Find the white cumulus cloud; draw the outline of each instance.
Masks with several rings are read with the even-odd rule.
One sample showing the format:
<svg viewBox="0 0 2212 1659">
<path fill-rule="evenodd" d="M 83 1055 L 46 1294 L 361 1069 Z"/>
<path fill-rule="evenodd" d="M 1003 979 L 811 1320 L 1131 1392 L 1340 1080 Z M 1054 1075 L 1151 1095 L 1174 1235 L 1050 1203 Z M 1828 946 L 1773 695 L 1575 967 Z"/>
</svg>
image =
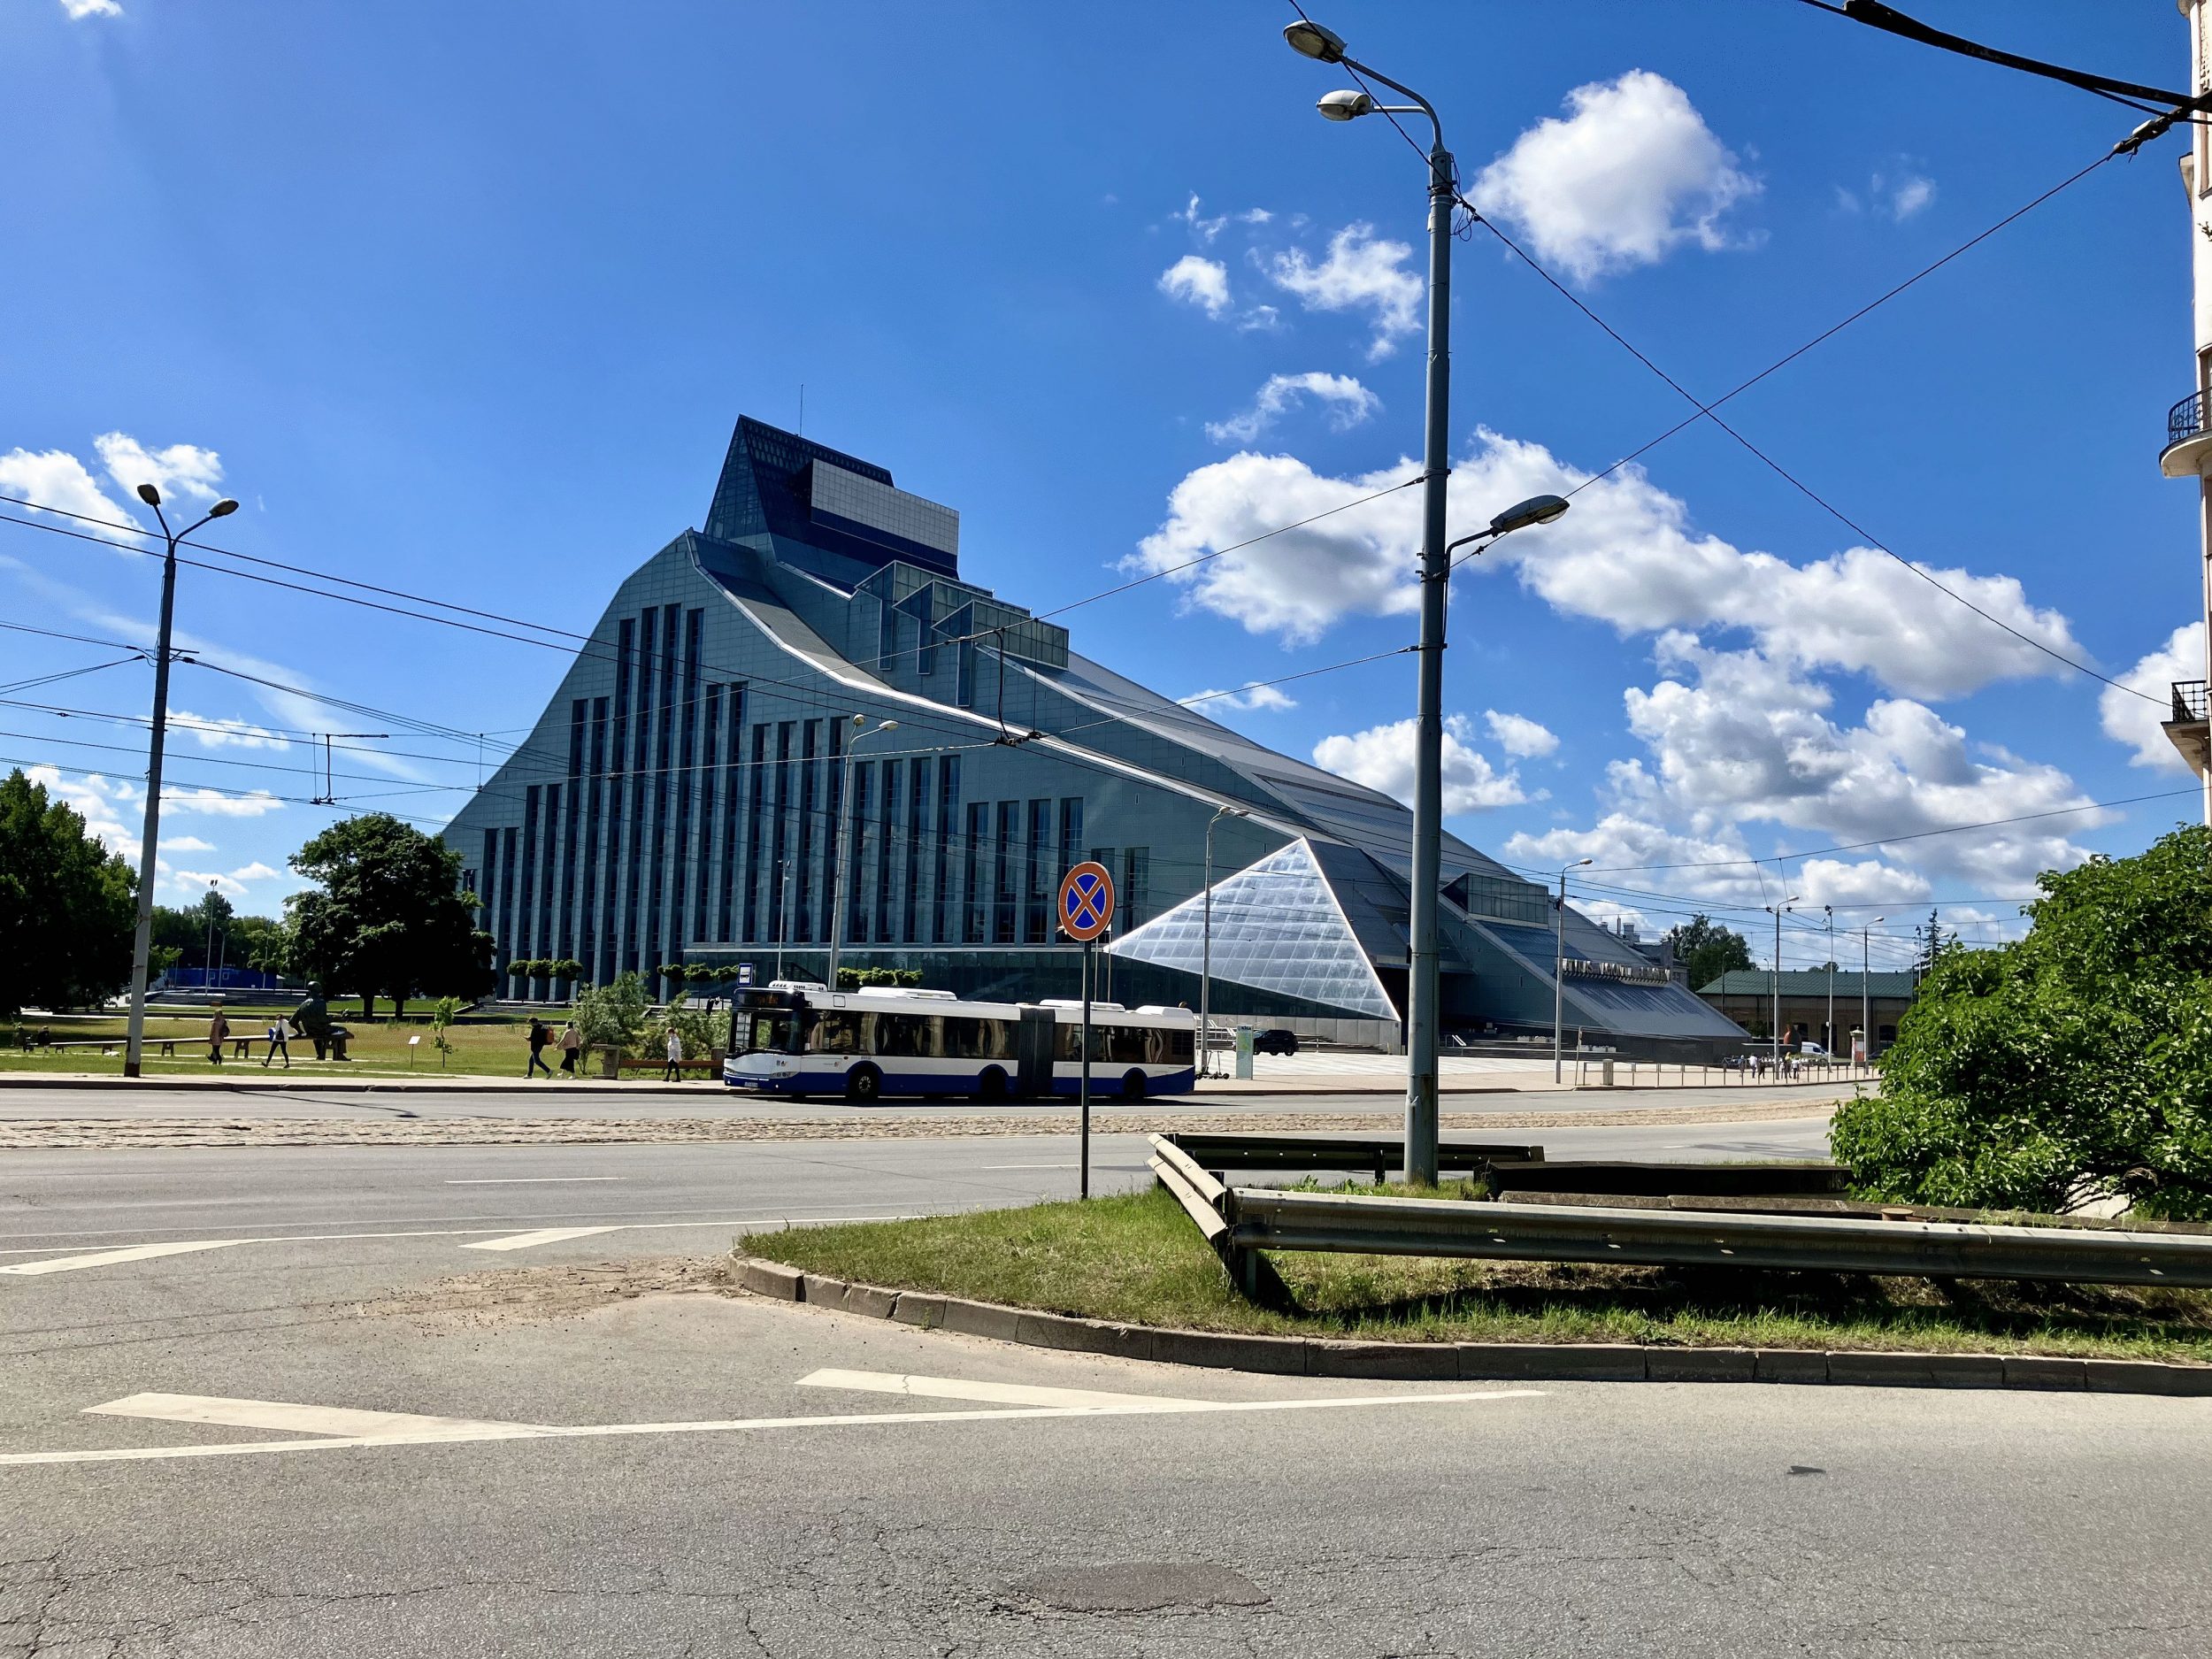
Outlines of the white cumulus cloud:
<svg viewBox="0 0 2212 1659">
<path fill-rule="evenodd" d="M 1539 757 L 1551 754 L 1560 746 L 1557 735 L 1537 721 L 1521 715 L 1486 710 L 1484 718 L 1494 738 L 1507 754 L 1521 758 Z"/>
<path fill-rule="evenodd" d="M 1366 312 L 1374 331 L 1368 355 L 1371 362 L 1393 354 L 1400 339 L 1419 329 L 1423 280 L 1409 265 L 1413 250 L 1404 242 L 1375 237 L 1371 225 L 1362 223 L 1347 226 L 1330 239 L 1325 256 L 1317 264 L 1302 250 L 1292 249 L 1258 260 L 1262 270 L 1272 282 L 1297 297 L 1309 311 Z"/>
<path fill-rule="evenodd" d="M 2170 718 L 2170 688 L 2173 682 L 2204 679 L 2206 672 L 2205 624 L 2200 620 L 2177 628 L 2162 646 L 2142 657 L 2131 669 L 2116 677 L 2130 692 L 2108 686 L 2100 696 L 2101 724 L 2106 735 L 2131 749 L 2130 764 L 2188 773 L 2190 769 L 2162 729 L 2162 723 Z"/>
<path fill-rule="evenodd" d="M 68 18 L 73 20 L 91 16 L 119 16 L 123 14 L 123 9 L 117 0 L 61 0 L 62 8 Z"/>
<path fill-rule="evenodd" d="M 1417 721 L 1409 718 L 1349 734 L 1325 736 L 1311 752 L 1316 765 L 1409 803 L 1414 791 Z M 1514 770 L 1501 772 L 1473 746 L 1471 724 L 1463 715 L 1447 718 L 1442 749 L 1443 811 L 1448 816 L 1522 803 L 1528 799 Z"/>
<path fill-rule="evenodd" d="M 1656 73 L 1633 69 L 1613 81 L 1588 83 L 1568 93 L 1566 118 L 1547 119 L 1526 131 L 1477 178 L 1470 195 L 1479 210 L 1523 230 L 1539 257 L 1585 283 L 1609 273 L 1657 262 L 1685 243 L 1713 251 L 1744 242 L 1721 222 L 1730 208 L 1762 188 L 1713 134 L 1681 88 Z"/>
<path fill-rule="evenodd" d="M 290 746 L 288 739 L 276 731 L 234 717 L 211 718 L 177 709 L 170 716 L 173 729 L 194 739 L 201 747 L 211 749 L 231 747 L 250 749 L 288 749 Z"/>
<path fill-rule="evenodd" d="M 1310 396 L 1327 409 L 1330 427 L 1338 431 L 1348 430 L 1371 418 L 1381 409 L 1380 400 L 1354 377 L 1317 372 L 1271 375 L 1261 387 L 1249 408 L 1223 421 L 1207 423 L 1205 431 L 1215 442 L 1248 443 L 1259 437 L 1278 418 Z"/>
<path fill-rule="evenodd" d="M 1210 260 L 1194 254 L 1184 256 L 1161 275 L 1156 285 L 1168 297 L 1199 307 L 1210 317 L 1220 318 L 1232 303 L 1225 266 L 1218 261 Z"/>
<path fill-rule="evenodd" d="M 131 537 L 133 532 L 103 527 L 139 523 L 134 513 L 110 498 L 78 457 L 65 450 L 32 451 L 18 448 L 0 456 L 0 491 L 38 511 L 45 511 L 60 518 L 73 514 L 94 523 L 77 526 L 92 534 Z"/>
<path fill-rule="evenodd" d="M 223 468 L 216 451 L 183 442 L 150 451 L 134 437 L 113 431 L 96 437 L 95 447 L 109 476 L 126 495 L 134 497 L 140 483 L 152 483 L 165 497 L 180 495 L 203 503 L 211 503 L 219 496 Z"/>
<path fill-rule="evenodd" d="M 221 817 L 257 818 L 282 809 L 284 803 L 271 793 L 258 789 L 240 794 L 231 794 L 207 787 L 173 787 L 165 785 L 162 793 L 162 808 L 165 814 L 193 812 Z"/>
<path fill-rule="evenodd" d="M 65 803 L 85 820 L 86 831 L 112 853 L 123 853 L 135 863 L 142 819 L 139 789 L 127 780 L 113 780 L 97 773 L 68 779 L 53 765 L 34 765 L 25 769 L 28 781 L 44 787 L 50 797 Z"/>
</svg>

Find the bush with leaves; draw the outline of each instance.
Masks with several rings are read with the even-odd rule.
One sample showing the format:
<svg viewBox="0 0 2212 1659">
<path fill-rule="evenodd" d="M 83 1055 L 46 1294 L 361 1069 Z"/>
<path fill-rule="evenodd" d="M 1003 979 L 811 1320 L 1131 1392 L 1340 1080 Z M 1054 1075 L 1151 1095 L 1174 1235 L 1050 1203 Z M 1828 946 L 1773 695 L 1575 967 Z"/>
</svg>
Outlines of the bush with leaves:
<svg viewBox="0 0 2212 1659">
<path fill-rule="evenodd" d="M 432 1006 L 429 1019 L 434 1048 L 440 1053 L 442 1071 L 446 1067 L 449 1056 L 456 1049 L 447 1034 L 462 1010 L 460 998 L 447 996 L 437 1000 Z"/>
<path fill-rule="evenodd" d="M 632 1056 L 642 1051 L 649 1003 L 643 979 L 633 971 L 620 974 L 611 986 L 588 987 L 576 996 L 572 1015 L 583 1043 L 595 1048 L 612 1048 Z"/>
<path fill-rule="evenodd" d="M 2069 872 L 2043 874 L 2025 938 L 1992 951 L 1943 946 L 1882 1063 L 1882 1094 L 1843 1106 L 1832 1126 L 1832 1149 L 1855 1169 L 1864 1195 L 1923 1202 L 2058 1211 L 2103 1194 L 2124 1197 L 2149 1216 L 2212 1219 L 2212 832 L 2193 826 L 2171 833 L 2134 858 L 2095 858 Z"/>
<path fill-rule="evenodd" d="M 838 989 L 852 990 L 869 986 L 904 987 L 920 986 L 922 976 L 919 971 L 885 967 L 841 967 L 838 971 Z"/>
<path fill-rule="evenodd" d="M 727 1034 L 727 1015 L 710 1015 L 703 1010 L 676 1004 L 651 1024 L 652 1054 L 664 1055 L 668 1032 L 672 1025 L 681 1036 L 685 1059 L 707 1059 L 712 1048 L 723 1047 Z"/>
</svg>

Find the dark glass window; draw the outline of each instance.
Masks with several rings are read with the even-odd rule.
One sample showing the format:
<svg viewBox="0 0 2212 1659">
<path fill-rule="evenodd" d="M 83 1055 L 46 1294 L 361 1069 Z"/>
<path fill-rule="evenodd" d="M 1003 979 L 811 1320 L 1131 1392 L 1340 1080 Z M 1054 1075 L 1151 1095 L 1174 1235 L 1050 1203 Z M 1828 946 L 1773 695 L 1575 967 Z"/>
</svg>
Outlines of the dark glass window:
<svg viewBox="0 0 2212 1659">
<path fill-rule="evenodd" d="M 757 941 L 764 937 L 760 930 L 760 885 L 764 866 L 764 803 L 770 783 L 766 757 L 767 725 L 764 722 L 752 727 L 750 761 L 746 772 L 748 806 L 744 866 L 745 893 L 741 938 L 748 941 Z"/>
<path fill-rule="evenodd" d="M 926 813 L 929 797 L 929 759 L 918 757 L 910 763 L 906 819 L 907 830 L 904 854 L 904 891 L 902 899 L 901 939 L 909 944 L 921 939 L 918 914 L 921 900 L 923 842 L 926 832 Z"/>
<path fill-rule="evenodd" d="M 513 919 L 512 947 L 516 954 L 526 960 L 538 954 L 534 945 L 534 898 L 541 786 L 530 785 L 525 788 L 518 890 Z"/>
<path fill-rule="evenodd" d="M 950 894 L 951 846 L 957 830 L 960 757 L 949 754 L 940 757 L 938 763 L 939 785 L 933 893 L 933 926 L 931 937 L 938 943 L 949 942 L 953 937 L 954 912 Z"/>
<path fill-rule="evenodd" d="M 858 760 L 853 767 L 846 879 L 849 893 L 847 942 L 866 943 L 870 937 L 870 902 L 863 872 L 867 868 L 865 853 L 872 829 L 870 820 L 870 801 L 874 763 Z"/>
<path fill-rule="evenodd" d="M 896 805 L 904 763 L 894 757 L 882 762 L 882 792 L 879 808 L 879 833 L 877 854 L 877 895 L 878 939 L 887 943 L 897 940 L 893 899 L 895 845 Z"/>
<path fill-rule="evenodd" d="M 795 722 L 786 720 L 778 723 L 772 825 L 772 867 L 766 873 L 771 884 L 768 910 L 770 936 L 780 942 L 787 938 L 786 913 L 789 856 L 787 810 L 791 801 L 791 758 Z"/>
<path fill-rule="evenodd" d="M 983 876 L 984 843 L 987 834 L 988 808 L 986 803 L 973 803 L 967 804 L 964 860 L 964 918 L 963 933 L 965 943 L 984 943 L 987 930 L 987 909 Z"/>
<path fill-rule="evenodd" d="M 588 699 L 572 700 L 569 761 L 565 795 L 565 815 L 563 831 L 558 910 L 559 916 L 557 953 L 561 959 L 577 959 L 578 844 L 588 725 Z"/>
<path fill-rule="evenodd" d="M 1124 848 L 1123 878 L 1117 895 L 1117 912 L 1113 928 L 1118 936 L 1123 936 L 1140 925 L 1148 913 L 1148 884 L 1149 849 L 1141 847 Z"/>
<path fill-rule="evenodd" d="M 706 792 L 701 786 L 698 763 L 702 696 L 700 652 L 703 611 L 686 611 L 681 697 L 682 718 L 676 781 L 676 821 L 673 846 L 670 921 L 671 942 L 678 951 L 693 938 L 703 938 L 704 862 L 693 838 L 694 797 L 701 799 L 703 811 Z M 685 926 L 687 874 L 695 864 L 702 867 L 690 885 L 695 892 L 691 928 Z"/>
<path fill-rule="evenodd" d="M 827 722 L 828 755 L 824 764 L 825 806 L 821 826 L 822 853 L 821 897 L 818 919 L 821 925 L 817 936 L 827 943 L 834 925 L 841 872 L 838 868 L 837 834 L 841 818 L 844 765 L 842 758 L 846 722 L 833 719 Z"/>
<path fill-rule="evenodd" d="M 1083 797 L 1063 797 L 1059 803 L 1059 851 L 1058 861 L 1062 875 L 1081 859 L 1083 832 L 1084 802 Z"/>
<path fill-rule="evenodd" d="M 544 786 L 543 847 L 539 881 L 538 916 L 533 955 L 543 959 L 556 955 L 556 875 L 558 864 L 557 838 L 561 822 L 562 786 L 557 783 Z M 546 976 L 540 982 L 549 990 L 550 978 Z"/>
<path fill-rule="evenodd" d="M 514 955 L 513 944 L 517 928 L 516 874 L 518 833 L 514 826 L 504 826 L 501 838 L 499 887 L 501 923 L 496 932 L 501 967 Z"/>
<path fill-rule="evenodd" d="M 717 761 L 722 687 L 718 683 L 705 686 L 699 753 L 699 835 L 695 856 L 695 872 L 690 937 L 703 941 L 716 937 L 710 928 L 710 897 L 713 889 L 711 878 L 720 847 L 718 816 L 719 771 Z"/>
<path fill-rule="evenodd" d="M 1048 799 L 1033 799 L 1028 802 L 1026 856 L 1026 894 L 1025 941 L 1035 943 L 1048 942 L 1051 936 L 1052 895 L 1047 892 L 1048 881 L 1052 879 L 1049 865 L 1053 849 L 1053 802 Z"/>
<path fill-rule="evenodd" d="M 653 808 L 645 926 L 644 971 L 657 985 L 657 970 L 663 960 L 676 954 L 673 941 L 666 952 L 662 949 L 668 869 L 671 858 L 670 825 L 674 732 L 676 728 L 679 612 L 674 605 L 662 607 L 662 641 L 657 661 L 658 671 L 652 794 Z M 681 857 L 680 836 L 672 856 Z"/>
<path fill-rule="evenodd" d="M 578 959 L 583 963 L 585 975 L 594 983 L 605 983 L 607 964 L 599 960 L 598 950 L 601 937 L 597 905 L 602 816 L 603 805 L 610 699 L 602 696 L 593 699 L 588 755 L 588 802 L 585 818 L 582 891 L 580 910 L 581 933 Z"/>
<path fill-rule="evenodd" d="M 477 890 L 479 903 L 479 925 L 485 932 L 495 931 L 495 891 L 496 874 L 498 833 L 495 829 L 487 829 L 484 833 L 482 869 L 483 883 Z"/>
<path fill-rule="evenodd" d="M 727 688 L 726 717 L 727 730 L 724 766 L 722 827 L 719 838 L 720 880 L 714 938 L 726 943 L 733 939 L 733 907 L 735 871 L 740 860 L 741 833 L 739 824 L 743 780 L 742 745 L 744 727 L 745 687 L 733 682 Z"/>
<path fill-rule="evenodd" d="M 1019 870 L 1018 836 L 1019 823 L 1020 802 L 1009 801 L 997 803 L 995 846 L 995 864 L 994 943 L 1011 943 L 1017 941 Z"/>
<path fill-rule="evenodd" d="M 817 749 L 818 721 L 810 719 L 803 723 L 801 738 L 796 841 L 795 915 L 789 937 L 795 941 L 811 941 L 815 936 L 811 925 L 814 916 L 811 900 L 818 890 L 814 882 L 814 852 L 818 840 L 815 818 L 818 796 Z"/>
</svg>

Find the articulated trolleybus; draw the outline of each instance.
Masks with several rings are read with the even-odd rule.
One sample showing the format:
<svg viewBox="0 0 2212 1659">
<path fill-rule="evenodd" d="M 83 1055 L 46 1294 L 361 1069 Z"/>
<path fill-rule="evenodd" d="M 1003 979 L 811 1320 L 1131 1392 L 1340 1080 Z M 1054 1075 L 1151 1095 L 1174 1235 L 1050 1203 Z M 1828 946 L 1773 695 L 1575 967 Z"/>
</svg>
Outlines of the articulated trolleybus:
<svg viewBox="0 0 2212 1659">
<path fill-rule="evenodd" d="M 815 984 L 779 981 L 762 990 L 739 991 L 733 998 L 724 1082 L 733 1088 L 794 1096 L 839 1096 L 862 1105 L 887 1097 L 966 1097 L 983 1102 L 1077 1094 L 1080 1087 L 1082 1004 L 1078 1001 L 1051 1000 L 1034 1004 L 963 1001 L 946 991 L 873 987 L 836 993 Z M 1092 1002 L 1091 1080 L 1094 1094 L 1135 1102 L 1149 1094 L 1189 1093 L 1194 1087 L 1195 1018 L 1189 1010 Z"/>
</svg>

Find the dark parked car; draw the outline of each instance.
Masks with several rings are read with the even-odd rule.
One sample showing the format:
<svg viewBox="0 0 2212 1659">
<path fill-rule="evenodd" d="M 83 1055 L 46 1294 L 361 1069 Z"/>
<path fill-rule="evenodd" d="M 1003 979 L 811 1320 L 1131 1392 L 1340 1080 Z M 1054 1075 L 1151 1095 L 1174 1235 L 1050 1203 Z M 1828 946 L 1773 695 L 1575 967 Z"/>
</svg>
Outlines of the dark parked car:
<svg viewBox="0 0 2212 1659">
<path fill-rule="evenodd" d="M 1253 1051 L 1256 1054 L 1294 1056 L 1299 1051 L 1299 1041 L 1295 1033 L 1283 1027 L 1261 1031 L 1253 1039 Z"/>
</svg>

